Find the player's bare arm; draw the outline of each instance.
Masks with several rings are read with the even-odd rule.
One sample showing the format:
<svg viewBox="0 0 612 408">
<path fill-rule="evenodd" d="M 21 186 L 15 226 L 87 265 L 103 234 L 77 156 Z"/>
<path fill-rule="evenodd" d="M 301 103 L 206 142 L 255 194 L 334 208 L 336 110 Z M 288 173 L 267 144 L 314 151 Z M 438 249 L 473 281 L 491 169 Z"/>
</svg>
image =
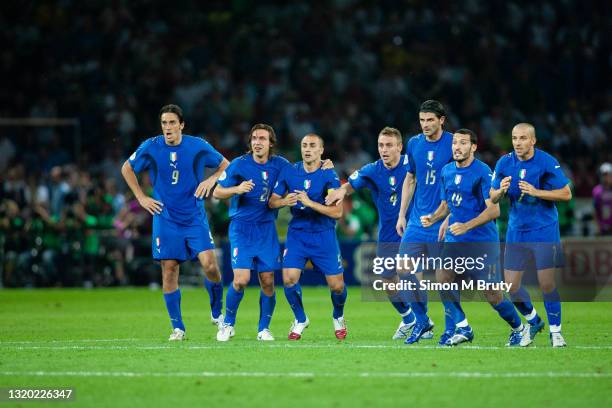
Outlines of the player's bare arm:
<svg viewBox="0 0 612 408">
<path fill-rule="evenodd" d="M 440 220 L 448 216 L 450 212 L 448 206 L 447 201 L 443 200 L 438 207 L 434 213 L 427 215 L 421 217 L 420 219 L 422 226 L 427 228 L 434 224 Z"/>
<path fill-rule="evenodd" d="M 550 190 L 546 190 L 538 189 L 529 183 L 525 181 L 519 181 L 519 187 L 522 193 L 537 198 L 550 201 L 570 201 L 572 198 L 572 194 L 569 185 L 567 185 L 560 189 Z"/>
<path fill-rule="evenodd" d="M 229 164 L 228 160 L 224 158 L 223 160 L 213 174 L 199 184 L 194 195 L 198 198 L 208 197 L 210 193 L 213 189 L 218 179 L 225 170 Z"/>
<path fill-rule="evenodd" d="M 163 203 L 147 196 L 142 190 L 140 186 L 136 175 L 129 161 L 126 161 L 121 168 L 121 172 L 126 182 L 141 206 L 152 215 L 159 214 L 162 212 Z"/>
<path fill-rule="evenodd" d="M 229 187 L 224 187 L 218 184 L 213 192 L 213 196 L 218 199 L 226 199 L 230 198 L 235 195 L 240 195 L 249 192 L 254 188 L 255 184 L 252 180 L 246 180 L 235 186 Z"/>
<path fill-rule="evenodd" d="M 512 178 L 511 176 L 506 176 L 508 177 L 503 178 L 500 183 L 500 188 L 496 190 L 497 189 L 491 188 L 490 191 L 490 196 L 491 200 L 494 204 L 499 202 L 507 193 L 508 189 L 509 189 Z"/>
<path fill-rule="evenodd" d="M 499 204 L 493 204 L 490 198 L 485 201 L 487 207 L 476 217 L 467 222 L 463 223 L 456 222 L 451 225 L 449 229 L 453 235 L 457 236 L 462 235 L 473 229 L 485 224 L 499 217 L 500 211 Z"/>
<path fill-rule="evenodd" d="M 289 193 L 282 197 L 274 192 L 270 197 L 268 205 L 271 209 L 275 209 L 287 206 L 292 207 L 296 205 L 298 200 L 297 199 L 297 193 Z"/>
<path fill-rule="evenodd" d="M 438 235 L 438 241 L 441 242 L 445 240 L 446 232 L 448 229 L 449 224 L 450 214 L 448 214 L 442 223 L 439 228 Z"/>
<path fill-rule="evenodd" d="M 340 188 L 330 191 L 327 195 L 325 199 L 325 205 L 340 205 L 345 197 L 351 195 L 355 191 L 350 183 L 344 183 Z"/>
<path fill-rule="evenodd" d="M 342 206 L 333 205 L 329 206 L 321 204 L 310 199 L 305 191 L 296 190 L 297 196 L 297 200 L 301 202 L 303 205 L 331 218 L 338 219 L 342 217 L 343 211 Z"/>
<path fill-rule="evenodd" d="M 406 176 L 402 185 L 402 195 L 400 208 L 397 221 L 396 226 L 397 233 L 401 236 L 403 236 L 407 224 L 406 219 L 406 213 L 410 203 L 413 197 L 416 185 L 416 180 L 414 174 L 408 172 Z"/>
</svg>

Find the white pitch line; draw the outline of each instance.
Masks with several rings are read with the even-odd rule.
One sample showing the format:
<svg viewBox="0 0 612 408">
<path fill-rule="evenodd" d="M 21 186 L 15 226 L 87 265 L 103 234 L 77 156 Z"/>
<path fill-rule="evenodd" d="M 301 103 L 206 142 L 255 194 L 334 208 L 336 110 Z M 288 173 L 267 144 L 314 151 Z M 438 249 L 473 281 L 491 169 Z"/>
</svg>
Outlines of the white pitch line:
<svg viewBox="0 0 612 408">
<path fill-rule="evenodd" d="M 306 378 L 327 377 L 364 378 L 435 378 L 439 377 L 452 378 L 574 378 L 612 378 L 612 373 L 574 372 L 516 372 L 512 373 L 490 372 L 371 372 L 338 373 L 290 372 L 159 372 L 89 371 L 1 371 L 0 376 L 20 376 L 53 377 L 63 376 L 72 377 L 128 377 L 135 378 L 158 377 L 166 378 L 177 377 L 286 377 Z"/>
<path fill-rule="evenodd" d="M 248 349 L 260 351 L 267 349 L 339 349 L 385 349 L 408 350 L 455 350 L 459 349 L 474 350 L 536 350 L 551 349 L 547 346 L 515 347 L 466 345 L 455 347 L 442 347 L 434 345 L 374 345 L 342 344 L 253 344 L 203 345 L 141 345 L 102 345 L 98 346 L 92 345 L 26 345 L 4 346 L 0 349 L 11 350 L 163 350 L 167 349 L 180 350 L 219 350 Z M 582 346 L 578 345 L 569 347 L 567 349 L 607 350 L 612 349 L 612 345 L 608 346 Z"/>
<path fill-rule="evenodd" d="M 71 343 L 82 342 L 86 343 L 107 342 L 126 342 L 147 341 L 147 339 L 125 338 L 118 338 L 114 339 L 85 339 L 63 340 L 43 340 L 21 341 L 0 341 L 0 345 L 11 344 L 30 344 L 53 343 Z"/>
</svg>

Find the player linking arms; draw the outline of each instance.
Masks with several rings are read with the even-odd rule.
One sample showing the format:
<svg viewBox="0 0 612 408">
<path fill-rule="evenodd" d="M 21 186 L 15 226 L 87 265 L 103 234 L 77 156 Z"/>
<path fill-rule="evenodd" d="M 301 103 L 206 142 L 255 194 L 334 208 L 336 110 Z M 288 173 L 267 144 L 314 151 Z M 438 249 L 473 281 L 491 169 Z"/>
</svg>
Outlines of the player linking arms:
<svg viewBox="0 0 612 408">
<path fill-rule="evenodd" d="M 347 291 L 344 283 L 342 262 L 335 230 L 335 223 L 342 215 L 342 206 L 325 206 L 323 201 L 330 189 L 340 188 L 340 182 L 334 170 L 321 169 L 321 157 L 323 153 L 323 140 L 319 135 L 309 134 L 301 140 L 301 152 L 303 161 L 287 167 L 282 171 L 269 202 L 270 209 L 289 206 L 292 214 L 287 236 L 286 245 L 283 256 L 283 280 L 285 288 L 285 295 L 296 318 L 288 335 L 289 340 L 298 340 L 309 323 L 304 310 L 299 279 L 307 260 L 311 260 L 315 267 L 324 273 L 331 292 L 331 298 L 333 305 L 333 321 L 336 339 L 346 339 L 347 332 L 344 317 L 344 307 L 347 296 Z"/>
<path fill-rule="evenodd" d="M 141 206 L 153 215 L 152 244 L 153 259 L 161 261 L 164 298 L 173 329 L 169 340 L 183 340 L 185 336 L 185 329 L 181 313 L 181 292 L 178 286 L 179 266 L 182 262 L 198 258 L 206 274 L 205 285 L 210 297 L 212 323 L 220 325 L 223 318 L 221 314 L 223 291 L 220 272 L 214 252 L 214 243 L 209 227 L 205 211 L 203 198 L 210 194 L 218 178 L 228 165 L 228 161 L 207 142 L 200 138 L 181 134 L 185 125 L 181 108 L 176 105 L 166 105 L 160 109 L 160 118 L 163 134 L 146 140 L 140 146 L 124 164 L 121 170 L 122 174 Z M 136 174 L 148 169 L 153 186 L 153 197 L 147 196 L 140 187 Z M 203 181 L 205 167 L 216 169 L 213 175 Z"/>
<path fill-rule="evenodd" d="M 557 210 L 554 201 L 570 201 L 572 196 L 568 181 L 556 159 L 543 151 L 535 148 L 536 138 L 534 126 L 527 123 L 519 123 L 512 129 L 512 140 L 514 151 L 500 158 L 496 165 L 492 186 L 491 199 L 495 204 L 505 195 L 510 200 L 509 223 L 506 238 L 504 262 L 505 281 L 511 284 L 511 297 L 516 307 L 528 322 L 522 337 L 520 346 L 528 346 L 533 340 L 536 334 L 543 329 L 544 323 L 535 310 L 528 293 L 521 285 L 522 276 L 530 259 L 534 260 L 550 328 L 550 340 L 553 347 L 565 347 L 566 343 L 561 333 L 561 304 L 555 281 L 556 269 L 563 266 L 563 261 Z"/>
<path fill-rule="evenodd" d="M 402 147 L 402 136 L 398 129 L 386 127 L 378 134 L 378 151 L 381 159 L 366 165 L 351 175 L 348 181 L 340 188 L 331 192 L 326 198 L 326 205 L 335 204 L 340 205 L 345 196 L 352 194 L 355 190 L 366 188 L 370 189 L 378 212 L 378 234 L 377 257 L 394 257 L 396 253 L 390 253 L 385 249 L 392 248 L 397 254 L 397 248 L 401 238 L 395 227 L 398 216 L 401 199 L 402 187 L 406 173 L 405 167 L 409 157 L 401 155 Z M 389 299 L 402 318 L 400 324 L 392 339 L 399 339 L 406 338 L 416 323 L 416 318 L 408 303 L 402 299 L 400 293 L 393 291 L 387 291 Z M 386 282 L 399 282 L 396 270 L 384 270 L 382 277 Z"/>
<path fill-rule="evenodd" d="M 275 340 L 269 329 L 276 302 L 274 287 L 274 270 L 281 270 L 280 257 L 280 246 L 275 226 L 276 212 L 268 207 L 268 200 L 279 174 L 283 168 L 290 165 L 286 159 L 273 154 L 276 143 L 276 136 L 273 128 L 265 124 L 257 124 L 252 127 L 247 141 L 248 153 L 233 160 L 219 180 L 219 184 L 213 193 L 216 198 L 224 199 L 231 198 L 229 214 L 230 218 L 229 237 L 231 245 L 231 259 L 234 276 L 233 282 L 227 290 L 225 319 L 217 334 L 217 341 L 228 341 L 235 333 L 234 328 L 238 307 L 244 295 L 244 289 L 250 280 L 251 270 L 257 272 L 261 286 L 260 301 L 260 315 L 257 339 L 267 341 Z"/>
<path fill-rule="evenodd" d="M 477 138 L 475 133 L 467 129 L 459 129 L 453 136 L 452 146 L 454 162 L 447 164 L 441 171 L 441 204 L 433 214 L 421 217 L 422 226 L 431 227 L 436 222 L 443 219 L 450 213 L 448 230 L 439 232 L 445 235 L 445 241 L 442 258 L 461 259 L 484 259 L 480 266 L 476 263 L 469 273 L 473 279 L 491 283 L 501 282 L 499 263 L 500 252 L 498 230 L 493 220 L 499 216 L 499 205 L 493 203 L 489 197 L 491 182 L 491 170 L 485 163 L 473 157 L 477 147 Z M 446 309 L 455 309 L 455 333 L 445 331 L 439 343 L 445 345 L 454 346 L 466 341 L 473 341 L 474 335 L 459 302 L 458 291 L 440 291 Z M 507 346 L 518 346 L 523 328 L 520 317 L 510 301 L 505 298 L 501 290 L 483 290 L 487 300 L 498 313 L 512 328 Z M 436 276 L 439 283 L 452 283 L 459 272 L 456 267 L 455 271 L 445 270 L 436 270 Z"/>
</svg>

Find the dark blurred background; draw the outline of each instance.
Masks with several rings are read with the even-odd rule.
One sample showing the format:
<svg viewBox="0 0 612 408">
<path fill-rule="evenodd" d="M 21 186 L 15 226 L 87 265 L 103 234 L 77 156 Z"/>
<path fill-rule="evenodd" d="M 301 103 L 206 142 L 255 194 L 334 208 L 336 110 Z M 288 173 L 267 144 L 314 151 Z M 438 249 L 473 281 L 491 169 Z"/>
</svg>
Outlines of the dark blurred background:
<svg viewBox="0 0 612 408">
<path fill-rule="evenodd" d="M 192 2 L 130 1 L 62 1 L 6 2 L 0 6 L 0 73 L 4 79 L 0 92 L 0 269 L 4 286 L 146 284 L 157 279 L 158 272 L 150 257 L 150 218 L 137 205 L 120 176 L 120 165 L 145 138 L 159 134 L 158 108 L 167 103 L 177 103 L 185 110 L 187 134 L 203 136 L 230 160 L 244 152 L 244 137 L 253 123 L 272 123 L 279 137 L 281 153 L 291 160 L 299 160 L 298 139 L 307 132 L 318 132 L 326 141 L 325 156 L 333 160 L 341 177 L 377 157 L 376 142 L 378 131 L 387 125 L 399 128 L 405 138 L 418 133 L 418 105 L 427 98 L 443 101 L 449 113 L 446 129 L 471 128 L 480 135 L 479 156 L 493 167 L 498 157 L 511 150 L 510 131 L 515 122 L 528 121 L 536 126 L 539 147 L 558 157 L 572 181 L 575 200 L 558 206 L 563 236 L 585 236 L 609 233 L 606 227 L 612 208 L 594 210 L 593 190 L 611 191 L 612 177 L 600 187 L 602 163 L 611 162 L 612 94 L 612 17 L 608 1 L 354 1 L 350 0 L 273 2 L 223 1 Z M 376 236 L 376 213 L 367 194 L 354 195 L 338 228 L 342 240 L 365 240 Z M 218 242 L 226 238 L 228 220 L 226 203 L 209 200 L 209 218 Z M 506 220 L 499 221 L 502 237 Z"/>
</svg>

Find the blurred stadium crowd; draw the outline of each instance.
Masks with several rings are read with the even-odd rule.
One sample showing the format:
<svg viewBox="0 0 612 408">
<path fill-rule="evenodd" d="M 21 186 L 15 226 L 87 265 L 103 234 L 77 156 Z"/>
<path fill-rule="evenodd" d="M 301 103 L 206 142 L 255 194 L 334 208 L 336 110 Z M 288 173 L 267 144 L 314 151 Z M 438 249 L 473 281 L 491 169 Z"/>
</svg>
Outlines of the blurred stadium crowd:
<svg viewBox="0 0 612 408">
<path fill-rule="evenodd" d="M 325 157 L 332 158 L 341 177 L 377 157 L 376 135 L 385 124 L 399 128 L 405 137 L 418 133 L 417 108 L 424 98 L 442 100 L 450 114 L 446 128 L 468 127 L 480 134 L 479 157 L 492 166 L 499 156 L 511 149 L 510 130 L 517 121 L 530 121 L 536 126 L 539 146 L 559 158 L 573 182 L 574 196 L 588 198 L 599 181 L 599 164 L 612 161 L 609 132 L 612 127 L 612 54 L 611 15 L 607 2 L 553 1 L 357 1 L 352 0 L 273 2 L 224 1 L 171 3 L 130 1 L 96 2 L 62 0 L 5 4 L 0 15 L 0 38 L 10 46 L 0 51 L 0 74 L 9 79 L 0 89 L 0 118 L 77 118 L 80 124 L 80 146 L 75 149 L 73 129 L 66 127 L 1 126 L 0 131 L 0 254 L 4 285 L 95 284 L 137 283 L 130 272 L 149 262 L 150 220 L 129 194 L 118 169 L 143 139 L 159 133 L 158 110 L 164 103 L 177 103 L 185 110 L 188 134 L 202 135 L 230 160 L 244 152 L 244 136 L 254 122 L 271 123 L 279 136 L 279 150 L 291 160 L 299 160 L 298 139 L 307 132 L 317 132 L 326 139 Z M 366 194 L 344 204 L 352 210 L 339 225 L 343 239 L 366 239 L 375 235 L 376 214 Z M 209 201 L 210 219 L 218 239 L 226 235 L 228 219 L 224 202 Z M 590 234 L 575 226 L 573 203 L 559 209 L 564 234 Z"/>
</svg>

